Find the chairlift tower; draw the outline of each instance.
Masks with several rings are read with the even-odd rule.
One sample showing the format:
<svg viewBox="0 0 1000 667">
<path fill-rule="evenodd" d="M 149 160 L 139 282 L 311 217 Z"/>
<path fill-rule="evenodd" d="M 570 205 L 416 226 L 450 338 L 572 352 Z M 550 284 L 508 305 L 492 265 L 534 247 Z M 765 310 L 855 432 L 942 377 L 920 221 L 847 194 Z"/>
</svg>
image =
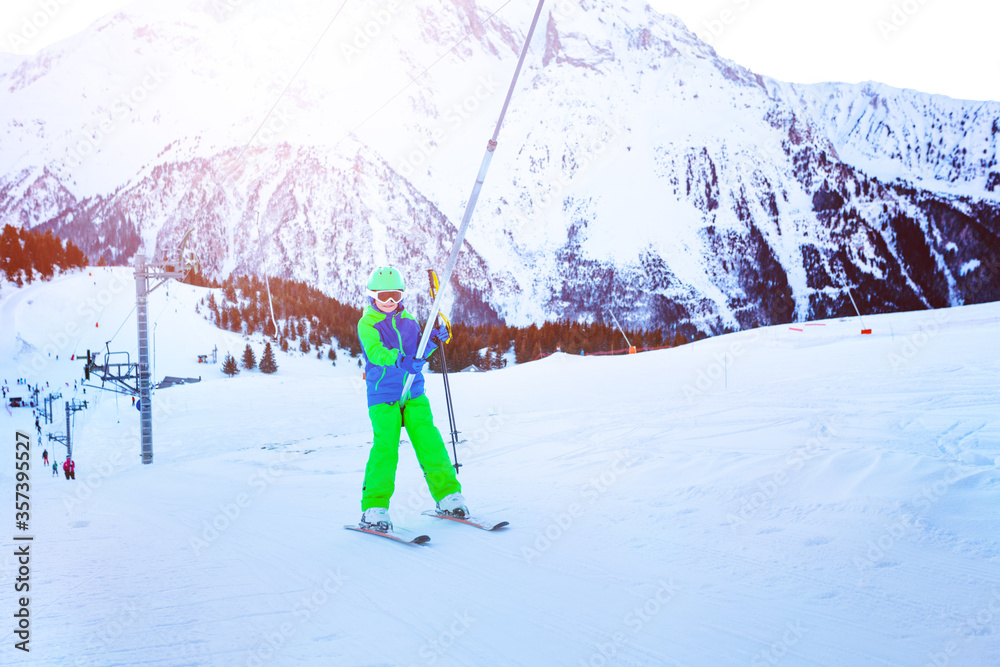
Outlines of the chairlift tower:
<svg viewBox="0 0 1000 667">
<path fill-rule="evenodd" d="M 57 435 L 49 434 L 49 440 L 58 442 L 67 447 L 67 458 L 72 459 L 71 417 L 75 412 L 88 408 L 87 401 L 80 402 L 75 399 L 71 399 L 65 403 L 66 430 L 64 435 Z"/>
<path fill-rule="evenodd" d="M 190 269 L 198 266 L 197 258 L 192 254 L 185 255 L 184 248 L 191 229 L 182 240 L 179 260 L 148 263 L 145 255 L 137 254 L 135 258 L 136 308 L 139 359 L 137 368 L 138 382 L 142 464 L 151 464 L 153 456 L 152 445 L 152 410 L 150 384 L 150 363 L 148 314 L 147 309 L 148 295 L 170 279 L 183 279 Z M 159 281 L 151 286 L 151 281 Z"/>
<path fill-rule="evenodd" d="M 53 423 L 53 417 L 52 404 L 54 401 L 62 398 L 61 393 L 52 394 L 51 392 L 43 401 L 43 416 L 47 425 Z"/>
</svg>

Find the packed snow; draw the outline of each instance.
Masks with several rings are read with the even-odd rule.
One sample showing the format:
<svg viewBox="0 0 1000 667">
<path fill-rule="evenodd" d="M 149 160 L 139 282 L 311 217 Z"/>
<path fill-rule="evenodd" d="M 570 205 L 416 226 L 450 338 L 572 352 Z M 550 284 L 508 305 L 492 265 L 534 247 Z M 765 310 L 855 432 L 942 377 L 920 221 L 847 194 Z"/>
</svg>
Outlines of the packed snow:
<svg viewBox="0 0 1000 667">
<path fill-rule="evenodd" d="M 865 318 L 866 336 L 857 319 L 805 323 L 735 333 L 668 350 L 618 357 L 555 356 L 498 371 L 451 376 L 460 443 L 461 481 L 473 512 L 510 521 L 508 529 L 490 533 L 420 515 L 433 506 L 404 433 L 391 517 L 397 526 L 432 536 L 427 546 L 405 546 L 342 529 L 360 517 L 360 488 L 371 435 L 358 363 L 341 352 L 336 365 L 311 355 L 277 353 L 277 374 L 244 371 L 232 379 L 195 359 L 217 347 L 239 357 L 248 340 L 210 325 L 194 308 L 208 290 L 168 282 L 151 296 L 149 315 L 156 342 L 154 376 L 201 377 L 201 382 L 158 390 L 154 397 L 154 463 L 141 465 L 137 414 L 129 398 L 91 388 L 74 390 L 86 349 L 136 352 L 134 286 L 129 268 L 92 268 L 18 289 L 6 283 L 0 292 L 0 374 L 16 396 L 18 376 L 89 404 L 73 421 L 74 482 L 43 468 L 30 408 L 0 410 L 8 453 L 0 467 L 4 497 L 13 498 L 15 429 L 32 436 L 30 604 L 30 654 L 14 649 L 16 560 L 10 547 L 3 557 L 3 664 L 38 665 L 994 665 L 1000 652 L 1000 424 L 998 420 L 1000 303 Z M 441 378 L 431 375 L 427 385 L 439 427 L 447 423 Z M 60 399 L 43 434 L 63 432 L 66 414 Z M 45 439 L 42 446 L 61 461 L 64 447 Z M 8 508 L 8 535 L 18 535 Z M 259 357 L 263 340 L 249 340 Z"/>
</svg>

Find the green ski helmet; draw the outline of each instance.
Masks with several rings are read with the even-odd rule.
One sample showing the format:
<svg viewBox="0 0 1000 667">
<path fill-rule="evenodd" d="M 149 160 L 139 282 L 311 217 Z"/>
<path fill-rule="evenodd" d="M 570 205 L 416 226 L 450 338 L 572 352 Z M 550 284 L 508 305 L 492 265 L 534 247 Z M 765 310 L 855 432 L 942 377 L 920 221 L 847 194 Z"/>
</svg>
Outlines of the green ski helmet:
<svg viewBox="0 0 1000 667">
<path fill-rule="evenodd" d="M 379 266 L 373 270 L 369 277 L 367 285 L 368 290 L 374 292 L 389 290 L 405 291 L 405 283 L 399 271 L 393 267 L 387 266 Z"/>
</svg>

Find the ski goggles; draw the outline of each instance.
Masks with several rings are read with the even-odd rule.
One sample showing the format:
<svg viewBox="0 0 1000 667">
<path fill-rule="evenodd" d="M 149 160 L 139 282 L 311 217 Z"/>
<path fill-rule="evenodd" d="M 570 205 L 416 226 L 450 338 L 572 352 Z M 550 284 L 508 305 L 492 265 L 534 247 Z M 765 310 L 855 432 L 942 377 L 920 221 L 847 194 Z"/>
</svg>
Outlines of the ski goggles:
<svg viewBox="0 0 1000 667">
<path fill-rule="evenodd" d="M 398 303 L 402 300 L 403 291 L 399 290 L 386 290 L 380 291 L 368 290 L 368 295 L 375 299 L 377 301 L 384 303 Z"/>
</svg>

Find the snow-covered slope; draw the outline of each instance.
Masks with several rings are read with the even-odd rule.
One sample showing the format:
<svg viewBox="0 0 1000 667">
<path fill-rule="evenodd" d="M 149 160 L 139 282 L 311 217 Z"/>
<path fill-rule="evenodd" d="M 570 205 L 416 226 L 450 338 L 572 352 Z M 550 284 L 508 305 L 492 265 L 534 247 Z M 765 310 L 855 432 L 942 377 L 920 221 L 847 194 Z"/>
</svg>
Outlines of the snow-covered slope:
<svg viewBox="0 0 1000 667">
<path fill-rule="evenodd" d="M 772 81 L 720 57 L 680 22 L 637 1 L 601 2 L 555 3 L 544 10 L 467 241 L 474 260 L 459 268 L 464 311 L 524 325 L 549 318 L 605 319 L 611 307 L 634 325 L 711 333 L 854 312 L 844 288 L 851 284 L 865 314 L 1000 300 L 1000 282 L 994 279 L 1000 232 L 995 139 L 1000 103 L 959 101 L 871 84 L 799 86 Z M 214 272 L 270 271 L 307 280 L 346 302 L 357 297 L 359 268 L 378 262 L 381 248 L 395 249 L 409 275 L 435 264 L 462 211 L 525 34 L 530 12 L 512 3 L 493 8 L 477 2 L 347 3 L 342 11 L 311 0 L 269 5 L 139 1 L 80 35 L 0 73 L 11 103 L 0 109 L 0 223 L 47 227 L 70 238 L 93 257 L 123 263 L 137 251 L 164 253 L 192 226 L 192 244 Z M 337 281 L 327 270 L 333 266 L 352 267 Z"/>
<path fill-rule="evenodd" d="M 157 325 L 157 374 L 203 375 L 202 382 L 156 392 L 153 465 L 140 465 L 136 412 L 122 399 L 88 390 L 91 407 L 75 417 L 76 482 L 52 477 L 40 467 L 37 447 L 32 469 L 31 654 L 14 653 L 10 626 L 3 631 L 3 661 L 18 664 L 306 665 L 801 664 L 834 665 L 992 664 L 998 652 L 1000 428 L 995 408 L 1000 367 L 992 350 L 1000 330 L 1000 308 L 994 304 L 864 318 L 873 333 L 862 337 L 856 319 L 757 329 L 658 352 L 616 358 L 557 356 L 500 371 L 451 378 L 463 443 L 461 482 L 473 508 L 511 521 L 504 532 L 488 533 L 419 516 L 431 503 L 405 436 L 391 513 L 396 524 L 433 535 L 428 547 L 404 547 L 339 528 L 358 519 L 361 481 L 371 435 L 357 366 L 279 355 L 279 374 L 244 373 L 232 380 L 192 359 L 212 345 L 239 351 L 242 339 L 213 329 L 190 310 L 204 290 L 172 284 L 155 293 L 149 313 Z M 110 338 L 127 350 L 135 339 L 127 272 L 118 269 L 78 273 L 0 295 L 0 377 L 58 384 L 78 376 L 80 365 L 67 355 Z M 5 436 L 34 427 L 28 410 L 0 411 Z M 427 382 L 439 422 L 445 414 L 440 379 Z M 13 497 L 13 465 L 0 466 L 0 488 Z M 16 563 L 6 549 L 2 579 L 11 582 Z"/>
</svg>

